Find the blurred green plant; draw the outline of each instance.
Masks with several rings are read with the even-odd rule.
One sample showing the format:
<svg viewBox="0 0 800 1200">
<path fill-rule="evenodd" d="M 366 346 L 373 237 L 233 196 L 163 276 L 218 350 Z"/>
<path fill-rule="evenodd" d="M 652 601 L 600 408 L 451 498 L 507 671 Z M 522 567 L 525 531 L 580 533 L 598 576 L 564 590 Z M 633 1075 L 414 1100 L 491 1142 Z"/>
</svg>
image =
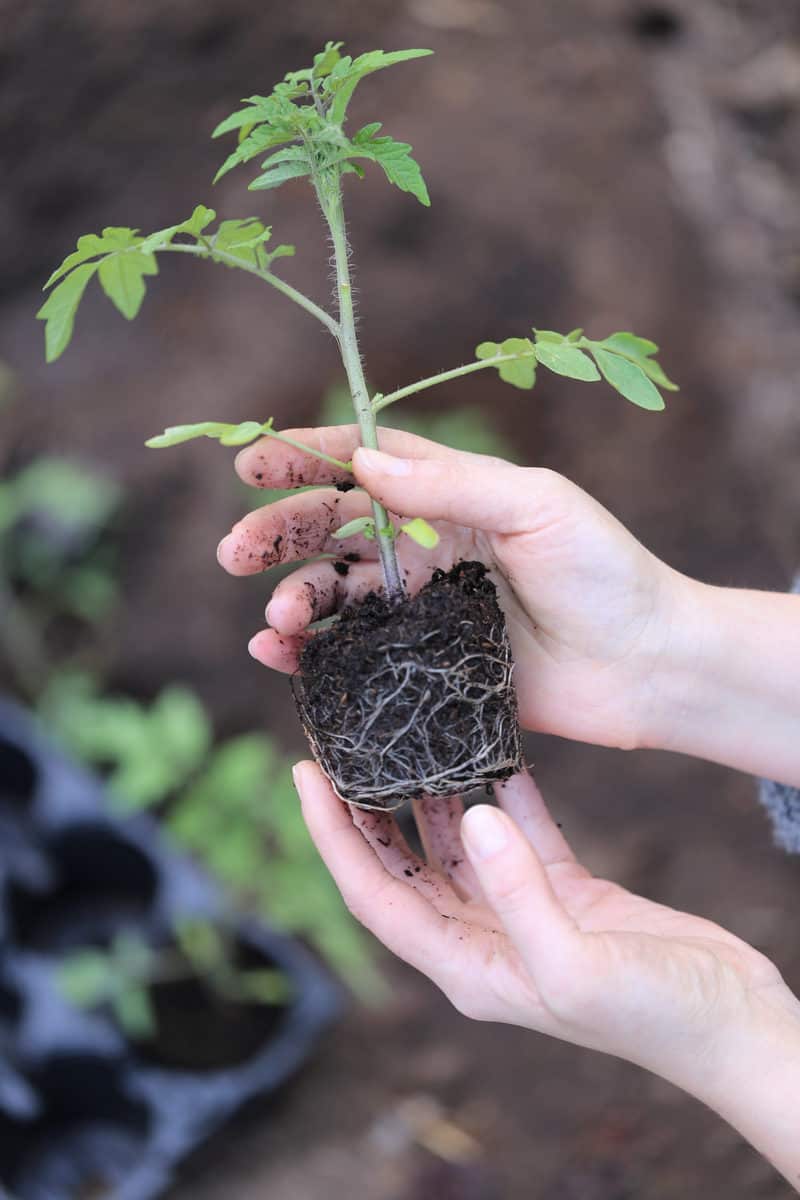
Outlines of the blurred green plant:
<svg viewBox="0 0 800 1200">
<path fill-rule="evenodd" d="M 154 947 L 134 933 L 120 933 L 107 950 L 85 948 L 70 952 L 59 967 L 59 983 L 64 994 L 75 1006 L 89 1009 L 108 1008 L 124 1031 L 131 1037 L 140 1040 L 152 1038 L 157 1031 L 157 1018 L 151 995 L 151 989 L 159 984 L 198 978 L 219 997 L 238 1004 L 283 1005 L 291 1000 L 291 983 L 279 969 L 267 967 L 240 968 L 234 965 L 232 946 L 224 932 L 206 920 L 192 919 L 177 923 L 173 931 L 173 943 L 167 947 Z"/>
<path fill-rule="evenodd" d="M 211 724 L 203 706 L 190 690 L 174 686 L 166 689 L 148 706 L 126 697 L 101 695 L 96 680 L 81 674 L 65 673 L 55 676 L 40 701 L 40 716 L 76 756 L 106 770 L 113 804 L 120 814 L 155 807 L 164 831 L 225 887 L 235 907 L 305 939 L 325 957 L 335 971 L 364 999 L 379 995 L 381 982 L 367 938 L 349 916 L 305 829 L 288 762 L 273 738 L 264 732 L 243 734 L 213 746 Z"/>
<path fill-rule="evenodd" d="M 114 546 L 107 534 L 120 508 L 121 492 L 115 483 L 83 466 L 58 457 L 39 457 L 13 474 L 0 478 L 0 651 L 20 691 L 31 699 L 42 687 L 49 672 L 48 635 L 57 620 L 68 616 L 94 628 L 110 614 L 117 598 Z"/>
</svg>

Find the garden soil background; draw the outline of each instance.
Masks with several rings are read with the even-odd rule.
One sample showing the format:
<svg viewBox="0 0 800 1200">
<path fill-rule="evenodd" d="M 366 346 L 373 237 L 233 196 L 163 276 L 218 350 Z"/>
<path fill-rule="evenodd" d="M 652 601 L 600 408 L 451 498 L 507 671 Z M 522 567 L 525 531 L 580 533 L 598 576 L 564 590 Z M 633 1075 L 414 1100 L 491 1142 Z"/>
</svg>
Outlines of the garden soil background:
<svg viewBox="0 0 800 1200">
<path fill-rule="evenodd" d="M 300 248 L 286 275 L 324 302 L 328 298 L 327 251 L 310 194 L 289 186 L 260 203 L 235 173 L 211 191 L 221 149 L 206 134 L 244 95 L 265 89 L 329 38 L 345 38 L 355 50 L 432 45 L 436 59 L 389 72 L 364 86 L 356 114 L 413 143 L 431 186 L 430 213 L 375 177 L 347 188 L 365 353 L 373 385 L 384 390 L 469 358 L 476 342 L 545 327 L 636 328 L 662 344 L 664 366 L 683 386 L 658 419 L 622 404 L 611 392 L 544 378 L 529 397 L 484 377 L 433 394 L 419 406 L 479 403 L 525 462 L 555 468 L 590 490 L 671 565 L 717 584 L 783 589 L 800 560 L 800 400 L 798 396 L 800 275 L 800 10 L 794 0 L 670 0 L 664 7 L 625 0 L 335 0 L 287 5 L 249 0 L 71 0 L 0 0 L 0 156 L 0 354 L 17 372 L 20 400 L 1 414 L 3 468 L 43 450 L 66 453 L 123 480 L 130 497 L 124 549 L 124 610 L 109 640 L 114 685 L 144 696 L 177 679 L 199 689 L 223 733 L 268 723 L 294 751 L 302 748 L 283 679 L 269 676 L 246 656 L 246 637 L 260 625 L 267 582 L 226 578 L 214 563 L 214 546 L 249 503 L 219 450 L 204 444 L 163 455 L 143 451 L 144 438 L 179 421 L 275 416 L 277 425 L 315 419 L 323 389 L 339 379 L 333 344 L 301 313 L 231 272 L 170 260 L 153 283 L 139 320 L 128 326 L 96 290 L 79 314 L 75 345 L 56 368 L 44 368 L 41 329 L 33 320 L 43 279 L 81 234 L 106 224 L 168 225 L 205 200 L 226 216 L 266 213 L 278 238 Z M 296 1084 L 273 1105 L 250 1113 L 205 1150 L 174 1191 L 174 1200 L 321 1200 L 337 1191 L 364 1200 L 674 1200 L 703 1193 L 732 1200 L 789 1197 L 790 1189 L 711 1114 L 667 1085 L 623 1064 L 513 1029 L 467 1023 L 413 972 L 391 964 L 392 997 L 376 1012 L 352 1009 Z M 533 736 L 528 747 L 539 781 L 575 847 L 590 866 L 651 897 L 714 918 L 775 957 L 794 988 L 800 988 L 800 864 L 774 851 L 749 778 L 675 756 L 599 750 Z"/>
</svg>

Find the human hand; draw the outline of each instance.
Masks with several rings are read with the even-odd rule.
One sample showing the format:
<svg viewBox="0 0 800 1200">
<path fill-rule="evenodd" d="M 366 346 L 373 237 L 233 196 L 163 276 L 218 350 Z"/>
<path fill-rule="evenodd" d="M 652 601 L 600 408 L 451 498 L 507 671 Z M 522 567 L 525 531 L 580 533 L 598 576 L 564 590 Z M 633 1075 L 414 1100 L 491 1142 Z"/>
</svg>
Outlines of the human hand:
<svg viewBox="0 0 800 1200">
<path fill-rule="evenodd" d="M 796 1130 L 800 1091 L 800 1006 L 773 964 L 759 952 L 711 922 L 643 899 L 608 881 L 595 878 L 577 862 L 529 776 L 521 775 L 494 787 L 500 810 L 480 804 L 465 815 L 459 800 L 418 801 L 414 811 L 428 862 L 412 854 L 391 814 L 350 809 L 339 801 L 317 765 L 304 761 L 294 771 L 308 829 L 352 913 L 394 953 L 429 977 L 464 1015 L 477 1019 L 515 1024 L 629 1060 L 670 1080 L 719 1111 L 797 1185 L 800 1175 Z"/>
<path fill-rule="evenodd" d="M 516 665 L 515 682 L 522 726 L 578 740 L 629 748 L 653 742 L 659 663 L 669 655 L 681 578 L 649 553 L 616 519 L 576 486 L 549 470 L 520 468 L 494 458 L 455 451 L 418 437 L 389 429 L 380 430 L 381 444 L 392 456 L 360 450 L 355 426 L 287 431 L 293 438 L 353 464 L 357 483 L 394 513 L 428 518 L 442 539 L 434 552 L 423 550 L 405 536 L 398 540 L 398 554 L 407 585 L 413 593 L 426 583 L 435 567 L 449 568 L 460 560 L 477 559 L 490 567 L 506 617 Z M 219 545 L 218 559 L 230 573 L 244 575 L 318 555 L 359 555 L 344 577 L 336 571 L 333 558 L 308 562 L 278 584 L 266 610 L 270 627 L 251 640 L 251 653 L 266 665 L 292 673 L 296 668 L 308 625 L 382 585 L 375 543 L 359 538 L 336 540 L 331 534 L 349 520 L 369 513 L 368 496 L 361 490 L 343 494 L 330 487 L 286 498 L 247 515 Z M 282 443 L 265 438 L 240 452 L 235 468 L 247 484 L 281 488 L 346 481 L 346 473 Z"/>
</svg>

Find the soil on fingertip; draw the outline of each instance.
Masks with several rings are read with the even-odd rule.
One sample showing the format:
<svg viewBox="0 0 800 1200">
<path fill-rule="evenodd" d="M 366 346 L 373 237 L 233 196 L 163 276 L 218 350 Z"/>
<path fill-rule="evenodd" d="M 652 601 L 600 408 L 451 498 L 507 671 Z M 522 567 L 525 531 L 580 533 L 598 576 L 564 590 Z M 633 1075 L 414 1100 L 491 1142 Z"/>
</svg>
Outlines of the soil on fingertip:
<svg viewBox="0 0 800 1200">
<path fill-rule="evenodd" d="M 504 619 L 493 585 L 482 563 L 464 562 L 447 573 L 438 570 L 417 595 L 395 602 L 373 592 L 357 607 L 346 609 L 336 624 L 306 643 L 294 689 L 300 716 L 316 756 L 344 800 L 387 808 L 422 794 L 446 796 L 510 776 L 521 767 L 521 754 L 516 699 L 511 681 L 512 663 Z"/>
</svg>

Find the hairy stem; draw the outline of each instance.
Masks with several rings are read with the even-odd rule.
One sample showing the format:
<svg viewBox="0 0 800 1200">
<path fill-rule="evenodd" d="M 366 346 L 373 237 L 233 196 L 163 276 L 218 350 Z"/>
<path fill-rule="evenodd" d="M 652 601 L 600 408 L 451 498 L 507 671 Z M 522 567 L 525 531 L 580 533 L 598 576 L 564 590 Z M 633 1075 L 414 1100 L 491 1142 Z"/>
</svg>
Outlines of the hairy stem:
<svg viewBox="0 0 800 1200">
<path fill-rule="evenodd" d="M 338 172 L 328 172 L 326 180 L 315 179 L 319 200 L 329 226 L 333 247 L 339 310 L 339 329 L 338 340 L 363 444 L 367 448 L 378 449 L 377 426 L 364 375 L 358 347 L 348 257 L 348 249 L 342 203 L 341 180 Z M 394 538 L 387 512 L 379 502 L 373 499 L 372 507 L 379 553 L 387 596 L 393 599 L 401 598 L 405 594 L 396 553 Z"/>
<path fill-rule="evenodd" d="M 210 258 L 238 268 L 258 277 L 290 299 L 319 321 L 338 339 L 340 331 L 338 321 L 308 297 L 281 278 L 255 265 L 248 264 L 240 258 L 220 250 L 207 249 L 202 246 L 173 243 L 159 248 L 158 253 L 170 251 L 190 254 L 202 258 Z"/>
<path fill-rule="evenodd" d="M 389 405 L 426 389 L 489 367 L 496 367 L 506 362 L 515 361 L 521 358 L 534 357 L 534 353 L 530 352 L 526 354 L 499 354 L 489 358 L 475 361 L 421 380 L 390 393 L 377 395 L 372 404 L 373 413 L 377 413 Z"/>
</svg>

